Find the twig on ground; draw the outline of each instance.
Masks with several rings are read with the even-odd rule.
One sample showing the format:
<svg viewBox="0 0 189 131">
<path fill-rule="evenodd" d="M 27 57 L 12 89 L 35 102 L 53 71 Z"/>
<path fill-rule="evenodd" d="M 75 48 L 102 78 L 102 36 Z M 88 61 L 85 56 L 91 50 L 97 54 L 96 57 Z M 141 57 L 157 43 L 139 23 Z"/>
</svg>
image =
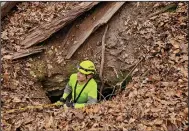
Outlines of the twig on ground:
<svg viewBox="0 0 189 131">
<path fill-rule="evenodd" d="M 30 98 L 37 99 L 45 99 L 45 97 L 32 97 Z"/>
<path fill-rule="evenodd" d="M 100 98 L 102 96 L 105 101 L 105 99 L 104 95 L 103 95 L 99 92 L 101 91 L 98 91 L 100 95 Z"/>
<path fill-rule="evenodd" d="M 144 58 L 143 56 L 136 64 L 130 71 L 124 79 L 118 84 L 120 84 L 119 87 L 120 85 L 119 92 L 121 89 L 121 87 L 124 81 L 126 81 L 126 80 L 136 68 L 139 64 Z"/>
<path fill-rule="evenodd" d="M 108 24 L 105 29 L 104 34 L 102 38 L 102 56 L 100 70 L 100 76 L 99 76 L 101 80 L 102 84 L 100 89 L 100 93 L 102 94 L 102 91 L 104 86 L 103 75 L 102 77 L 103 72 L 104 62 L 105 48 L 105 38 L 108 28 Z M 99 100 L 100 99 L 101 101 L 101 96 L 101 94 Z"/>
<path fill-rule="evenodd" d="M 115 74 L 116 74 L 116 77 L 119 78 L 118 72 L 117 71 L 115 67 L 116 66 L 109 66 L 113 68 L 111 69 L 113 69 Z"/>
<path fill-rule="evenodd" d="M 152 14 L 147 17 L 150 18 L 154 16 L 158 15 L 167 11 L 172 8 L 173 8 L 177 7 L 177 3 L 173 3 L 169 5 L 168 5 L 162 9 L 157 11 L 158 12 L 152 13 Z"/>
</svg>

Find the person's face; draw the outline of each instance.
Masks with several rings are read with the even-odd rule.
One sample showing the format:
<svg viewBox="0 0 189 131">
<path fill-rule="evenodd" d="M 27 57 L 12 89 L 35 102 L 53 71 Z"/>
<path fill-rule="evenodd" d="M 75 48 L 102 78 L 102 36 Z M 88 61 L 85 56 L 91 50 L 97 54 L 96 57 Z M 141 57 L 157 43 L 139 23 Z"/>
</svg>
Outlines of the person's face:
<svg viewBox="0 0 189 131">
<path fill-rule="evenodd" d="M 81 82 L 85 81 L 86 79 L 86 75 L 81 73 L 82 72 L 78 72 L 77 75 L 77 80 Z"/>
</svg>

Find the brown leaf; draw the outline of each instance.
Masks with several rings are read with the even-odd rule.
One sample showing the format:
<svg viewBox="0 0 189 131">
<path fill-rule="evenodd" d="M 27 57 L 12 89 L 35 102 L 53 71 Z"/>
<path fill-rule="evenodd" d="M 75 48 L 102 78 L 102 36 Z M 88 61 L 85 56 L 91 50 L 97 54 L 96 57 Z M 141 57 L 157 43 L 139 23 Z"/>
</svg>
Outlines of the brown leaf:
<svg viewBox="0 0 189 131">
<path fill-rule="evenodd" d="M 123 122 L 123 116 L 121 115 L 117 117 L 116 120 L 117 121 L 121 122 L 122 120 Z"/>
<path fill-rule="evenodd" d="M 162 85 L 166 87 L 171 86 L 173 86 L 177 83 L 173 82 L 161 82 Z"/>
<path fill-rule="evenodd" d="M 169 85 L 169 82 L 161 82 L 162 85 L 166 87 Z"/>
<path fill-rule="evenodd" d="M 163 120 L 157 119 L 154 121 L 155 126 L 156 125 L 161 125 L 163 122 Z"/>
<path fill-rule="evenodd" d="M 6 29 L 5 32 L 4 30 L 1 34 L 1 39 L 6 40 L 10 39 L 7 37 L 8 33 Z"/>
<path fill-rule="evenodd" d="M 127 123 L 129 124 L 133 123 L 135 120 L 136 119 L 130 118 L 129 122 Z"/>
<path fill-rule="evenodd" d="M 180 48 L 179 44 L 175 39 L 171 39 L 170 42 L 173 46 L 176 50 L 177 49 Z"/>
<path fill-rule="evenodd" d="M 187 114 L 188 114 L 188 107 L 184 109 L 184 113 Z"/>
<path fill-rule="evenodd" d="M 153 109 L 149 109 L 153 112 L 158 112 L 162 110 L 158 108 L 151 108 Z"/>
<path fill-rule="evenodd" d="M 2 57 L 4 58 L 2 59 L 12 59 L 12 55 L 6 55 Z"/>
<path fill-rule="evenodd" d="M 80 112 L 76 112 L 74 113 L 76 117 L 82 120 L 84 119 L 84 114 Z"/>
<path fill-rule="evenodd" d="M 181 45 L 180 45 L 183 53 L 187 54 L 188 52 L 188 44 L 181 43 Z"/>
<path fill-rule="evenodd" d="M 127 86 L 127 88 L 132 88 L 133 87 L 133 83 L 129 83 Z"/>
<path fill-rule="evenodd" d="M 167 130 L 170 131 L 177 131 L 177 127 L 169 121 L 167 123 Z"/>
<path fill-rule="evenodd" d="M 147 130 L 148 131 L 152 131 L 152 127 L 147 127 L 146 131 Z"/>
<path fill-rule="evenodd" d="M 181 97 L 182 93 L 182 90 L 177 90 L 175 95 L 178 97 Z"/>
<path fill-rule="evenodd" d="M 183 55 L 181 58 L 180 63 L 187 61 L 188 61 L 188 56 L 187 55 Z"/>
<path fill-rule="evenodd" d="M 19 98 L 15 96 L 13 100 L 13 102 L 21 102 L 21 98 L 20 100 Z"/>
<path fill-rule="evenodd" d="M 52 114 L 49 119 L 48 120 L 48 121 L 45 125 L 46 129 L 50 128 L 52 125 L 54 121 L 53 116 L 52 118 Z"/>
<path fill-rule="evenodd" d="M 137 95 L 138 94 L 137 90 L 135 90 L 131 92 L 130 91 L 129 98 L 131 98 Z"/>
<path fill-rule="evenodd" d="M 187 69 L 186 69 L 183 67 L 181 67 L 181 73 L 183 73 L 184 77 L 188 78 L 188 73 Z"/>
<path fill-rule="evenodd" d="M 172 52 L 175 54 L 176 54 L 180 52 L 180 49 L 177 49 Z"/>
</svg>

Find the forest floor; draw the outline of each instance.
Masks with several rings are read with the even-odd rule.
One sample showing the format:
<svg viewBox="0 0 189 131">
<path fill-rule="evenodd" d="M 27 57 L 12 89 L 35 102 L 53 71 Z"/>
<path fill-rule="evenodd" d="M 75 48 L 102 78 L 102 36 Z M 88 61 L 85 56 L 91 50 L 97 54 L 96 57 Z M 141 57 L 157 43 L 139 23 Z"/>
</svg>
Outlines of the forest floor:
<svg viewBox="0 0 189 131">
<path fill-rule="evenodd" d="M 48 22 L 57 17 L 63 12 L 71 9 L 85 2 L 22 2 L 1 22 L 1 46 L 2 76 L 1 81 L 2 85 L 1 90 L 1 106 L 2 112 L 17 108 L 51 103 L 49 99 L 46 95 L 46 90 L 52 90 L 59 87 L 44 87 L 44 78 L 49 81 L 54 78 L 59 79 L 63 84 L 60 86 L 64 87 L 71 73 L 75 72 L 77 64 L 83 60 L 88 59 L 94 61 L 99 74 L 102 56 L 101 52 L 102 48 L 102 37 L 107 24 L 108 26 L 105 42 L 105 60 L 103 74 L 104 82 L 114 85 L 122 80 L 126 75 L 141 58 L 143 59 L 132 73 L 132 81 L 127 85 L 126 89 L 117 95 L 112 100 L 106 101 L 102 101 L 97 104 L 80 109 L 66 109 L 53 107 L 37 109 L 30 109 L 7 114 L 3 112 L 1 118 L 2 122 L 1 127 L 4 131 L 35 130 L 51 130 L 55 131 L 64 130 L 104 130 L 145 131 L 163 130 L 174 131 L 188 130 L 188 44 L 187 15 L 188 5 L 183 2 L 178 2 L 177 6 L 160 13 L 152 15 L 153 13 L 162 9 L 175 2 L 126 2 L 107 23 L 99 28 L 93 33 L 89 37 L 70 59 L 66 61 L 67 47 L 72 45 L 61 46 L 72 25 L 79 25 L 82 20 L 87 18 L 94 10 L 100 8 L 101 4 L 97 6 L 78 18 L 74 21 L 54 34 L 40 45 L 46 50 L 42 53 L 13 61 L 9 59 L 11 54 L 15 51 L 19 51 L 23 47 L 19 43 L 30 30 L 36 28 L 43 23 Z M 77 28 L 79 31 L 84 29 Z"/>
</svg>

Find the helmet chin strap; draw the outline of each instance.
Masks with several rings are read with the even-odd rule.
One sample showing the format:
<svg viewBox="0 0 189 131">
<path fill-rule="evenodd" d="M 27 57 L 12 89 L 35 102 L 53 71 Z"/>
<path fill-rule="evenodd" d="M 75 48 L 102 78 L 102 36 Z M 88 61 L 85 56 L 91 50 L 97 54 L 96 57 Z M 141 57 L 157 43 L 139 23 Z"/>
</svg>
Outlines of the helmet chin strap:
<svg viewBox="0 0 189 131">
<path fill-rule="evenodd" d="M 87 77 L 88 75 L 86 74 L 85 76 L 87 81 Z"/>
</svg>

